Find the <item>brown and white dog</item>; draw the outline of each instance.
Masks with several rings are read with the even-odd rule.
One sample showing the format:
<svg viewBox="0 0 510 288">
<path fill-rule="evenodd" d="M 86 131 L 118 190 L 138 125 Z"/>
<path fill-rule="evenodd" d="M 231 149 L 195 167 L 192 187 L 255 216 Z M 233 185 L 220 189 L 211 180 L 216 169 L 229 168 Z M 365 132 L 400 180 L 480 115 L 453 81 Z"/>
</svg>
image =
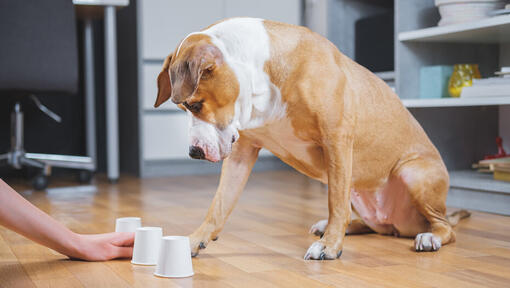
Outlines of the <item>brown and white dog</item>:
<svg viewBox="0 0 510 288">
<path fill-rule="evenodd" d="M 255 18 L 232 18 L 214 24 L 199 32 L 189 34 L 166 59 L 158 79 L 158 93 L 155 108 L 169 99 L 188 112 L 191 120 L 190 134 L 191 140 L 190 157 L 216 162 L 224 159 L 219 186 L 204 223 L 189 237 L 193 256 L 217 238 L 243 189 L 261 148 L 266 148 L 286 163 L 303 173 L 328 185 L 329 218 L 312 226 L 311 233 L 323 235 L 321 239 L 313 243 L 305 254 L 304 259 L 335 259 L 341 255 L 344 235 L 374 231 L 378 233 L 414 237 L 416 251 L 434 251 L 456 239 L 445 213 L 445 202 L 449 186 L 449 176 L 440 155 L 419 124 L 402 104 L 397 95 L 379 78 L 341 53 L 331 42 L 306 28 Z M 355 212 L 360 217 L 351 221 L 351 212 Z M 454 221 L 463 216 L 457 214 Z"/>
</svg>

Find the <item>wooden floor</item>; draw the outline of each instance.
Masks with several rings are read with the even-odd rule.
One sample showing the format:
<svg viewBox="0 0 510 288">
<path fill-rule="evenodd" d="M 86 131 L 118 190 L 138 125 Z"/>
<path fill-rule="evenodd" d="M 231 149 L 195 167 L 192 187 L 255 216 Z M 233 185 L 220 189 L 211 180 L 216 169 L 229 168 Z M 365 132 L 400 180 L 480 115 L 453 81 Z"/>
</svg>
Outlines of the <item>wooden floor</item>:
<svg viewBox="0 0 510 288">
<path fill-rule="evenodd" d="M 458 242 L 444 247 L 437 253 L 415 253 L 412 249 L 413 240 L 372 234 L 346 237 L 342 258 L 335 261 L 305 261 L 301 259 L 309 245 L 317 238 L 307 234 L 310 225 L 327 216 L 326 193 L 323 186 L 294 172 L 275 172 L 253 173 L 247 187 L 218 241 L 214 242 L 193 261 L 195 276 L 183 279 L 163 279 L 152 276 L 154 267 L 134 266 L 127 260 L 93 263 L 68 260 L 63 256 L 0 227 L 0 287 L 7 287 L 251 287 L 479 287 L 510 287 L 510 217 L 475 212 L 470 219 L 465 220 L 456 227 Z M 124 177 L 117 186 L 98 180 L 96 186 L 63 187 L 76 184 L 72 182 L 56 183 L 61 187 L 44 192 L 31 192 L 27 186 L 12 185 L 30 201 L 72 229 L 84 234 L 113 231 L 115 218 L 125 216 L 141 216 L 145 226 L 162 226 L 165 235 L 188 235 L 201 223 L 215 191 L 219 176 L 201 176 L 142 180 Z"/>
</svg>

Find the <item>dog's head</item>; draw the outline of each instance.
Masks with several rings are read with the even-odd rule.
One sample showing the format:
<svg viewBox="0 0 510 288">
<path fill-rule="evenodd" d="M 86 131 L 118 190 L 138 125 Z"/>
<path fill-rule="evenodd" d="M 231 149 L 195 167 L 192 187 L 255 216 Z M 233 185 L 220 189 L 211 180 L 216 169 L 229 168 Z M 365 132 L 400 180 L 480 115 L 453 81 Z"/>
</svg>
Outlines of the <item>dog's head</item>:
<svg viewBox="0 0 510 288">
<path fill-rule="evenodd" d="M 191 115 L 191 125 L 190 132 L 191 144 L 189 153 L 192 158 L 199 159 L 204 159 L 214 162 L 220 161 L 229 155 L 233 144 L 239 137 L 234 117 L 236 100 L 239 94 L 239 83 L 235 74 L 226 62 L 223 54 L 218 47 L 214 45 L 208 35 L 200 34 L 192 34 L 183 41 L 174 53 L 166 58 L 161 72 L 158 77 L 158 95 L 154 106 L 157 107 L 169 99 Z"/>
</svg>

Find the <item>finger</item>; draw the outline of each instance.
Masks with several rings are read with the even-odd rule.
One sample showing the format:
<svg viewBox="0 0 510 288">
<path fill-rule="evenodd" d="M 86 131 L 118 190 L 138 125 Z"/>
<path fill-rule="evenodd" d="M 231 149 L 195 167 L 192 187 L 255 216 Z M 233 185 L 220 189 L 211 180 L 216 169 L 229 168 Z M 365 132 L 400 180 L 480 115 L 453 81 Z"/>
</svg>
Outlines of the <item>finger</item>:
<svg viewBox="0 0 510 288">
<path fill-rule="evenodd" d="M 114 254 L 112 258 L 112 259 L 119 258 L 131 258 L 133 253 L 133 247 L 114 247 Z"/>
<path fill-rule="evenodd" d="M 114 232 L 116 233 L 112 233 L 110 240 L 113 245 L 118 246 L 130 246 L 132 247 L 134 243 L 134 233 L 130 232 Z"/>
</svg>

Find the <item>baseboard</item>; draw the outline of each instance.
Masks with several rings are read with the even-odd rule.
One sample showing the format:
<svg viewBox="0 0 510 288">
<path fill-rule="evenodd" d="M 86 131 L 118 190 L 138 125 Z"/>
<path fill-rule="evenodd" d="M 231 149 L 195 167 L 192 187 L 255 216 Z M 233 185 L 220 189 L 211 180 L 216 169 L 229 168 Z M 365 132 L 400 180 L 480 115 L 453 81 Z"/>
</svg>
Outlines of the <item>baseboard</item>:
<svg viewBox="0 0 510 288">
<path fill-rule="evenodd" d="M 149 178 L 171 176 L 218 174 L 221 172 L 221 163 L 214 163 L 203 161 L 188 159 L 182 160 L 152 160 L 144 161 L 144 166 L 141 175 L 142 178 Z M 258 159 L 252 171 L 290 170 L 291 168 L 279 159 L 273 156 L 265 156 Z"/>
</svg>

